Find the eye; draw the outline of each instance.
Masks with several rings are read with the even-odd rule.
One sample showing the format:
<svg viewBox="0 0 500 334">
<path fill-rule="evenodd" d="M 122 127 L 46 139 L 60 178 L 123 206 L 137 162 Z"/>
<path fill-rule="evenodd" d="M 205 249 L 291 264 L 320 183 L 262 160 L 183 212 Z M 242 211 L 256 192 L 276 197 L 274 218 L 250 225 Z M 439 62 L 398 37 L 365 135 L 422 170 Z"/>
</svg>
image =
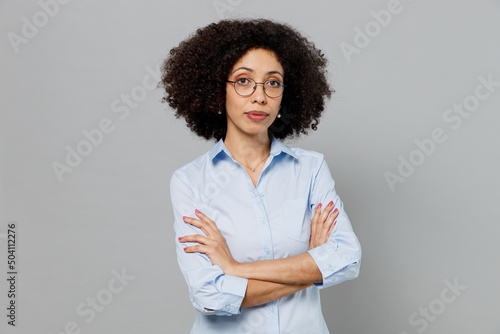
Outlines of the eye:
<svg viewBox="0 0 500 334">
<path fill-rule="evenodd" d="M 239 78 L 235 80 L 238 85 L 247 86 L 251 84 L 251 82 L 249 78 Z"/>
<path fill-rule="evenodd" d="M 267 85 L 274 88 L 278 88 L 283 84 L 280 81 L 276 80 L 269 80 L 268 82 L 267 80 Z"/>
</svg>

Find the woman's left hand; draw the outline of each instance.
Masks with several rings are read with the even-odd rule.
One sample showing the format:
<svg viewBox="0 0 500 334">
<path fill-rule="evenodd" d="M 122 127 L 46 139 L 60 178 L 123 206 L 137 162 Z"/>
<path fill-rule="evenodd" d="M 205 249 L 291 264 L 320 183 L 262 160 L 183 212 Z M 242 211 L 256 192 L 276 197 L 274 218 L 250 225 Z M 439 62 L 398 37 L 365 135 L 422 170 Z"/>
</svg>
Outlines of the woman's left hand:
<svg viewBox="0 0 500 334">
<path fill-rule="evenodd" d="M 225 239 L 220 232 L 213 220 L 210 219 L 200 211 L 196 210 L 196 214 L 201 220 L 189 217 L 184 217 L 184 221 L 201 229 L 207 236 L 204 236 L 199 234 L 186 236 L 179 238 L 179 242 L 197 242 L 199 245 L 190 246 L 183 249 L 187 253 L 191 253 L 198 252 L 206 254 L 210 259 L 213 265 L 218 265 L 225 274 L 229 274 L 233 271 L 231 269 L 239 263 L 233 258 L 230 252 Z"/>
<path fill-rule="evenodd" d="M 328 241 L 331 235 L 336 224 L 335 220 L 340 212 L 336 209 L 331 213 L 330 213 L 334 206 L 333 201 L 331 201 L 324 209 L 321 213 L 321 203 L 317 206 L 311 222 L 311 233 L 309 245 L 309 250 L 324 244 Z"/>
</svg>

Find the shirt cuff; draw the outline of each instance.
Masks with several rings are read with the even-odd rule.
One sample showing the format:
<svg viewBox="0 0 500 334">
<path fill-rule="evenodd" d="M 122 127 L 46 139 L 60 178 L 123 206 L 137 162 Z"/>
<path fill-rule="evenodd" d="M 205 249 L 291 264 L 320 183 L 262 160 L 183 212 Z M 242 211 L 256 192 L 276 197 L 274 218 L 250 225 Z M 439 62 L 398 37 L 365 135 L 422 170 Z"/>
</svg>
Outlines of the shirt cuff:
<svg viewBox="0 0 500 334">
<path fill-rule="evenodd" d="M 224 275 L 224 280 L 222 284 L 222 290 L 223 292 L 220 297 L 219 302 L 218 310 L 232 314 L 240 314 L 241 312 L 240 307 L 246 293 L 248 279 L 229 275 Z"/>
<path fill-rule="evenodd" d="M 346 280 L 356 278 L 359 271 L 360 258 L 354 254 L 342 256 L 338 254 L 338 244 L 334 242 L 329 242 L 331 243 L 324 244 L 308 251 L 318 267 L 321 273 L 323 278 L 321 282 L 313 283 L 317 288 L 322 289 L 342 282 Z M 342 270 L 348 266 L 348 271 Z"/>
</svg>

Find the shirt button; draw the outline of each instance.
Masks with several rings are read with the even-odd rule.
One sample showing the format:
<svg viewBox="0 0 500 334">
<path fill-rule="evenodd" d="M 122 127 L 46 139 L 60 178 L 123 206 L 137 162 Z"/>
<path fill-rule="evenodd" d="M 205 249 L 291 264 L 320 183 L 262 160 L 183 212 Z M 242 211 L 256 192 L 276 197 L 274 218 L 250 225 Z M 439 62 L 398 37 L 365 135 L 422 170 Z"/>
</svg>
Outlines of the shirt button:
<svg viewBox="0 0 500 334">
<path fill-rule="evenodd" d="M 261 218 L 261 223 L 264 224 L 266 223 L 266 219 L 265 218 Z"/>
<path fill-rule="evenodd" d="M 264 249 L 265 254 L 269 255 L 270 254 L 270 250 L 266 248 L 267 249 Z"/>
<path fill-rule="evenodd" d="M 229 311 L 230 310 L 230 306 L 228 305 L 227 304 L 224 308 L 225 311 Z"/>
<path fill-rule="evenodd" d="M 329 265 L 328 269 L 330 269 L 328 270 L 332 272 L 336 269 L 335 268 L 333 265 Z"/>
<path fill-rule="evenodd" d="M 258 194 L 262 197 L 264 196 L 264 193 L 262 193 Z"/>
</svg>

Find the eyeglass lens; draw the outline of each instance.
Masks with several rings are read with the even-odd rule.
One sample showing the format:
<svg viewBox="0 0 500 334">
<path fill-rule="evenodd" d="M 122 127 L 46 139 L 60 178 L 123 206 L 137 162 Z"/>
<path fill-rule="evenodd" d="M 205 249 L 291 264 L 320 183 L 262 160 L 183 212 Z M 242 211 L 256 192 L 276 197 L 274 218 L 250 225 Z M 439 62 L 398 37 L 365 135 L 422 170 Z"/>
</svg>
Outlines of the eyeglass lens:
<svg viewBox="0 0 500 334">
<path fill-rule="evenodd" d="M 235 90 L 238 94 L 243 96 L 247 96 L 252 94 L 256 88 L 256 84 L 263 84 L 264 92 L 270 97 L 276 97 L 280 96 L 283 92 L 284 87 L 283 83 L 277 80 L 269 80 L 264 83 L 256 83 L 253 79 L 247 78 L 238 78 L 234 83 Z"/>
</svg>

